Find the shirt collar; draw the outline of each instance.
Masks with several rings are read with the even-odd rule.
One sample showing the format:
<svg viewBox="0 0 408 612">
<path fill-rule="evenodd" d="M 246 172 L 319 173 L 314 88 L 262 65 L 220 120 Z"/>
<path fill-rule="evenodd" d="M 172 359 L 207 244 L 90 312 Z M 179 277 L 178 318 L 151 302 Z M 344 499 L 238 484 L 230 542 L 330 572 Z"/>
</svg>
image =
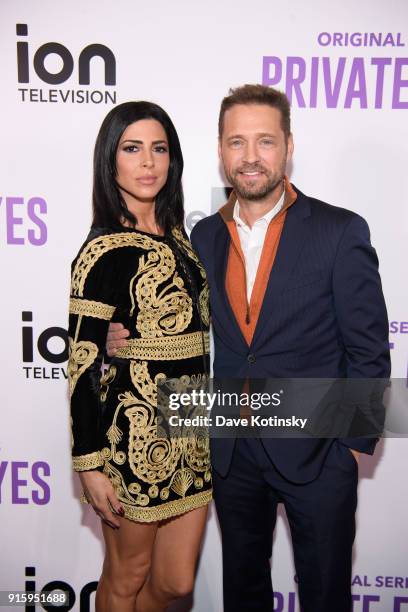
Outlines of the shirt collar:
<svg viewBox="0 0 408 612">
<path fill-rule="evenodd" d="M 256 221 L 264 220 L 268 226 L 271 221 L 279 212 L 283 206 L 285 197 L 285 188 L 282 194 L 275 206 L 263 216 Z M 240 211 L 240 206 L 238 200 L 236 200 L 233 211 L 233 218 L 237 226 L 244 227 L 248 227 L 246 223 L 241 219 L 239 215 Z"/>
</svg>

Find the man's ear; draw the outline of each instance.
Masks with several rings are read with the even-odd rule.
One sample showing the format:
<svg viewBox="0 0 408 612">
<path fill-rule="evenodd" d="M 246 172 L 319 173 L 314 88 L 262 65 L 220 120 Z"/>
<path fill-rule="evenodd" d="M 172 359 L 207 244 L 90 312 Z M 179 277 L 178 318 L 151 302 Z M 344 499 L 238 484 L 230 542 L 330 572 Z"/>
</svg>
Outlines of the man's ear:
<svg viewBox="0 0 408 612">
<path fill-rule="evenodd" d="M 287 163 L 291 160 L 293 155 L 294 149 L 293 135 L 291 134 L 289 134 L 287 144 L 287 160 L 286 158 Z"/>
<path fill-rule="evenodd" d="M 221 143 L 221 140 L 219 137 L 218 142 L 218 156 L 221 161 L 222 161 Z"/>
</svg>

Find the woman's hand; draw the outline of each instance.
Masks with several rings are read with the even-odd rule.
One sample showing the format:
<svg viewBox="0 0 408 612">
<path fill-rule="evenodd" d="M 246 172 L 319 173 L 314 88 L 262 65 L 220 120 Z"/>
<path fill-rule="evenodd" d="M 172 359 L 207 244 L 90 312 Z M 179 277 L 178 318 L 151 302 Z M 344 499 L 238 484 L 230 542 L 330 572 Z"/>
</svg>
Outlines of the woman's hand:
<svg viewBox="0 0 408 612">
<path fill-rule="evenodd" d="M 109 478 L 104 474 L 97 470 L 79 472 L 79 477 L 86 497 L 88 501 L 92 506 L 96 513 L 106 524 L 115 529 L 120 528 L 120 523 L 113 513 L 112 508 L 117 515 L 123 516 L 124 512 L 123 508 L 119 502 Z"/>
<path fill-rule="evenodd" d="M 359 463 L 360 454 L 361 454 L 360 452 L 354 449 L 349 448 L 350 451 L 354 457 L 357 463 Z"/>
<path fill-rule="evenodd" d="M 119 348 L 127 347 L 127 339 L 130 334 L 128 330 L 124 328 L 123 324 L 119 323 L 112 323 L 112 321 L 109 325 L 106 344 L 106 350 L 109 357 L 113 357 L 116 353 Z"/>
</svg>

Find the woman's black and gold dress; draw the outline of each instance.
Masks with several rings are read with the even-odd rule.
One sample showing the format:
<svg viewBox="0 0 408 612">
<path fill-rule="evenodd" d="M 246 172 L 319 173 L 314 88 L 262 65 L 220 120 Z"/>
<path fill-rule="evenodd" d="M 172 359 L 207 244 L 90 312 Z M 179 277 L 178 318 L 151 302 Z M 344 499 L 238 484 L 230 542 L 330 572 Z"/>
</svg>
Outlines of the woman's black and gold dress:
<svg viewBox="0 0 408 612">
<path fill-rule="evenodd" d="M 209 325 L 208 287 L 204 270 L 182 228 L 177 228 L 163 237 L 127 228 L 117 231 L 98 229 L 92 231 L 72 265 L 69 329 L 70 356 L 68 368 L 71 403 L 73 468 L 77 471 L 99 469 L 109 477 L 127 518 L 134 521 L 151 522 L 175 516 L 209 503 L 212 496 L 208 438 L 198 435 L 168 437 L 160 434 L 157 415 L 157 383 L 164 379 L 181 380 L 186 387 L 197 387 L 206 378 L 208 370 Z M 127 347 L 119 350 L 102 377 L 101 368 L 108 326 L 111 320 L 120 322 L 131 332 Z"/>
</svg>

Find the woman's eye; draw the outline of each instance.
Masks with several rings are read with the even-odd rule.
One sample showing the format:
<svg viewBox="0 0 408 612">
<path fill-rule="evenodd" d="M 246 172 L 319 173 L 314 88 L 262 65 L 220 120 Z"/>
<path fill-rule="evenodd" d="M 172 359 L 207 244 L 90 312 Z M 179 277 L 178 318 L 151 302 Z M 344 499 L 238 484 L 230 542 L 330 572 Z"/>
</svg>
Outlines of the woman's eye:
<svg viewBox="0 0 408 612">
<path fill-rule="evenodd" d="M 154 148 L 154 152 L 161 153 L 167 153 L 167 147 L 163 146 L 157 146 Z"/>
<path fill-rule="evenodd" d="M 127 145 L 129 146 L 125 146 L 123 150 L 127 152 L 134 152 L 138 150 L 138 147 L 135 145 Z"/>
</svg>

